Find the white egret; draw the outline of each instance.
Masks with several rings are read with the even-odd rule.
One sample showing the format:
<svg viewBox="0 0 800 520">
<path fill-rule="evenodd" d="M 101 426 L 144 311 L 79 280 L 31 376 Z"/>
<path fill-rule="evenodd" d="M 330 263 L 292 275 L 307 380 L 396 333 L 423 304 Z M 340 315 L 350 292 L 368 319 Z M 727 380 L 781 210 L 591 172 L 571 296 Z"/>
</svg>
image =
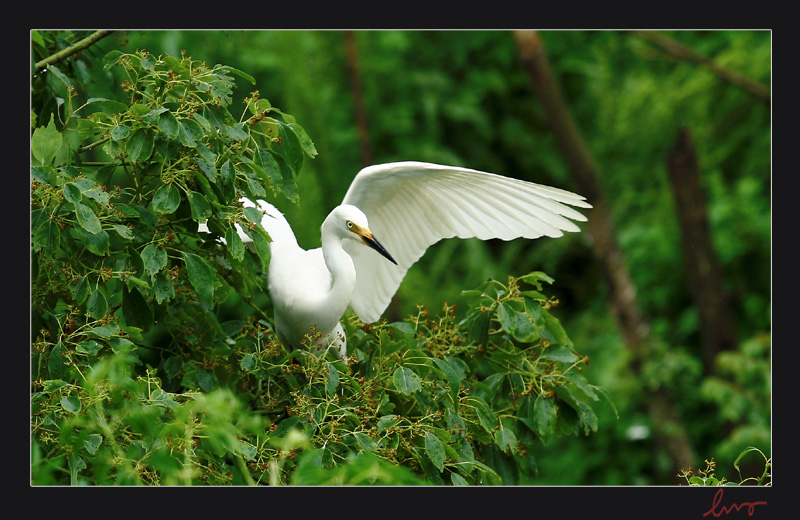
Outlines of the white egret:
<svg viewBox="0 0 800 520">
<path fill-rule="evenodd" d="M 432 244 L 449 237 L 510 240 L 516 238 L 560 237 L 564 231 L 576 232 L 580 229 L 570 220 L 585 221 L 586 217 L 571 207 L 592 208 L 582 196 L 559 189 L 470 169 L 419 162 L 396 162 L 365 167 L 354 178 L 341 204 L 332 210 L 321 226 L 321 248 L 305 250 L 299 246 L 288 222 L 274 206 L 260 199 L 256 204 L 264 213 L 262 224 L 271 237 L 268 287 L 274 307 L 276 331 L 280 340 L 296 347 L 308 334 L 317 333 L 316 349 L 335 348 L 341 358 L 346 355 L 346 338 L 340 320 L 349 306 L 364 323 L 376 322 L 389 304 L 407 271 Z M 241 199 L 246 206 L 256 206 L 249 199 Z M 243 241 L 252 240 L 239 229 Z"/>
</svg>

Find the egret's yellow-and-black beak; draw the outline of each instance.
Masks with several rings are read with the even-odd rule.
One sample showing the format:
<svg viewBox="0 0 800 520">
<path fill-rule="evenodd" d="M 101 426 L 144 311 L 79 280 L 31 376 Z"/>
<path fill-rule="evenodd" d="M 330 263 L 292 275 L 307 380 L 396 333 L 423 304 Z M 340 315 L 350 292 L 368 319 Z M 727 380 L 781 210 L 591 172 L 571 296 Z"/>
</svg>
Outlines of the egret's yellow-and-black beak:
<svg viewBox="0 0 800 520">
<path fill-rule="evenodd" d="M 376 251 L 390 261 L 396 265 L 398 264 L 391 255 L 385 248 L 378 240 L 374 238 L 370 230 L 364 229 L 363 228 L 359 230 L 359 234 L 361 237 L 364 244 L 370 247 Z"/>
</svg>

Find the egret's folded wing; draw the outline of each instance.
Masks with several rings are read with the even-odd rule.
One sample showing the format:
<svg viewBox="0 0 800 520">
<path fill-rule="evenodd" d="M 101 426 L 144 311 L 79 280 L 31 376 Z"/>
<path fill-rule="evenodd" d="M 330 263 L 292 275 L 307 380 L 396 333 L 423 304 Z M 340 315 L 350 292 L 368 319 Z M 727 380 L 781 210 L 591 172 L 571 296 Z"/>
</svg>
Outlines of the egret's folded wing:
<svg viewBox="0 0 800 520">
<path fill-rule="evenodd" d="M 580 231 L 571 220 L 586 221 L 582 214 L 567 205 L 585 208 L 591 207 L 582 196 L 559 189 L 469 169 L 418 162 L 398 162 L 367 167 L 359 172 L 345 195 L 343 203 L 355 205 L 366 214 L 373 234 L 398 262 L 395 266 L 369 248 L 348 246 L 347 250 L 356 265 L 357 279 L 351 306 L 362 321 L 375 322 L 387 307 L 410 266 L 419 259 L 430 245 L 449 237 L 510 240 L 521 237 L 532 239 L 543 236 L 558 237 L 565 231 Z"/>
</svg>

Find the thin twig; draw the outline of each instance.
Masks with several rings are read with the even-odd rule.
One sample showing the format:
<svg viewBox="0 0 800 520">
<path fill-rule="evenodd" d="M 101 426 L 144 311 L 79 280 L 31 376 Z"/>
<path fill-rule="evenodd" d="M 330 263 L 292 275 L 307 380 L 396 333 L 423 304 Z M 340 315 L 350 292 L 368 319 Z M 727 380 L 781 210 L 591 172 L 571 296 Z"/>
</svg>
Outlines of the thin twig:
<svg viewBox="0 0 800 520">
<path fill-rule="evenodd" d="M 110 30 L 99 30 L 86 38 L 40 61 L 35 64 L 35 73 L 37 73 L 44 69 L 48 66 L 59 62 L 72 55 L 82 51 L 113 32 Z"/>
</svg>

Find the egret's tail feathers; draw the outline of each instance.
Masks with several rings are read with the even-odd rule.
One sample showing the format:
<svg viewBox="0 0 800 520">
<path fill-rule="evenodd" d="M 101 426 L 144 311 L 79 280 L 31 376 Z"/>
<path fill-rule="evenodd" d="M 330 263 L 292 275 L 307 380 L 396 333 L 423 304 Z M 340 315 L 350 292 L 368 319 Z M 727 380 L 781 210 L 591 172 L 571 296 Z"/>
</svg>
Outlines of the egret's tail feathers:
<svg viewBox="0 0 800 520">
<path fill-rule="evenodd" d="M 250 207 L 259 209 L 264 215 L 261 221 L 262 226 L 270 236 L 272 243 L 280 243 L 288 241 L 296 242 L 292 229 L 282 213 L 273 205 L 259 198 L 256 203 L 245 197 L 239 199 L 245 207 Z M 246 233 L 239 224 L 235 224 L 237 233 L 245 244 L 250 245 L 253 241 L 251 237 Z M 202 223 L 198 225 L 198 233 L 209 233 L 210 231 L 206 223 Z M 224 244 L 226 244 L 225 238 L 218 239 Z"/>
<path fill-rule="evenodd" d="M 288 222 L 282 213 L 274 206 L 265 200 L 259 199 L 255 203 L 246 197 L 240 199 L 244 207 L 253 207 L 259 209 L 264 215 L 261 221 L 262 226 L 270 236 L 272 243 L 279 243 L 287 241 L 296 242 L 294 234 Z M 237 230 L 244 243 L 253 241 L 237 224 Z"/>
</svg>

